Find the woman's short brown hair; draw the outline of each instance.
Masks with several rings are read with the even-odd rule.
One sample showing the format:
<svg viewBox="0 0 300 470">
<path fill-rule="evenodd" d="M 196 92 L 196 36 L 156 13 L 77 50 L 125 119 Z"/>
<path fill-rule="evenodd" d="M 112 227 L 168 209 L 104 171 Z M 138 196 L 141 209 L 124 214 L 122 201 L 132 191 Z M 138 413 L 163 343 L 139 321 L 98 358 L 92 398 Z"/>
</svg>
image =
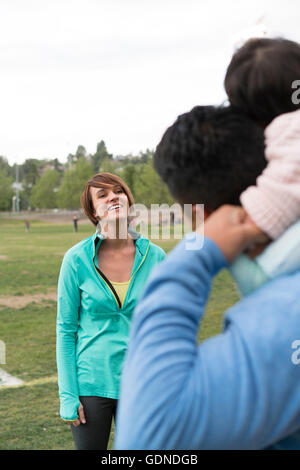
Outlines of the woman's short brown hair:
<svg viewBox="0 0 300 470">
<path fill-rule="evenodd" d="M 98 220 L 95 215 L 95 212 L 90 191 L 90 187 L 102 188 L 106 188 L 117 185 L 121 186 L 128 199 L 129 207 L 134 204 L 134 199 L 132 194 L 129 188 L 123 180 L 118 176 L 111 173 L 105 172 L 107 173 L 100 173 L 93 176 L 86 184 L 85 189 L 82 194 L 80 199 L 81 205 L 85 213 L 95 226 L 97 226 Z"/>
</svg>

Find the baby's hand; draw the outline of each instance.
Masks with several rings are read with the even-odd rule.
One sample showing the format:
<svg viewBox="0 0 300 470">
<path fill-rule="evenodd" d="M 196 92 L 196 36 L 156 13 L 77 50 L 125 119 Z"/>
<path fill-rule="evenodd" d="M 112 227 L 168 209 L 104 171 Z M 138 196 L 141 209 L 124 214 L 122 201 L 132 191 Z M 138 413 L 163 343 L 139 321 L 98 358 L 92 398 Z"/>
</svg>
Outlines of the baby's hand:
<svg viewBox="0 0 300 470">
<path fill-rule="evenodd" d="M 249 258 L 253 259 L 263 252 L 266 247 L 270 244 L 272 240 L 268 237 L 268 235 L 263 232 L 260 228 L 256 226 L 259 234 L 260 231 L 262 238 L 266 237 L 266 241 L 262 242 L 263 241 L 253 243 L 253 244 L 248 247 L 245 251 L 245 252 Z M 245 220 L 246 222 L 255 224 L 254 223 L 250 216 L 247 213 Z"/>
</svg>

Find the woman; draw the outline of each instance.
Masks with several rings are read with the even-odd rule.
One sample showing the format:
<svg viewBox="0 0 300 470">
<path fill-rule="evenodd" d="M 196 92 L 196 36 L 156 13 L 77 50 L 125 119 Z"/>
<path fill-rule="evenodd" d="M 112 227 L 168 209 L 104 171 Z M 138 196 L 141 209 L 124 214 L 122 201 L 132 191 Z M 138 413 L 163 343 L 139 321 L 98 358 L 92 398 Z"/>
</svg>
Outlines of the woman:
<svg viewBox="0 0 300 470">
<path fill-rule="evenodd" d="M 141 236 L 133 238 L 128 231 L 127 217 L 129 209 L 134 202 L 130 189 L 118 176 L 108 173 L 96 174 L 88 183 L 81 197 L 81 204 L 87 216 L 97 228 L 96 233 L 78 243 L 66 252 L 62 264 L 58 284 L 57 349 L 58 378 L 60 402 L 60 413 L 63 420 L 70 422 L 76 448 L 82 450 L 101 450 L 107 448 L 112 419 L 116 414 L 122 365 L 127 347 L 128 337 L 131 319 L 135 305 L 153 267 L 165 258 L 164 251 Z"/>
</svg>

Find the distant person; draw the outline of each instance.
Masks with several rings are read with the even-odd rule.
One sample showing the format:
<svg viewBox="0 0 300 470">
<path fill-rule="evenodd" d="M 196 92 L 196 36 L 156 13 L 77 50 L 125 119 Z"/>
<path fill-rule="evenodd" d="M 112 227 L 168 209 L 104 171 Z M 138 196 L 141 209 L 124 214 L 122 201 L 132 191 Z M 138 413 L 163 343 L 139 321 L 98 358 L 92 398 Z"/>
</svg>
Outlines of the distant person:
<svg viewBox="0 0 300 470">
<path fill-rule="evenodd" d="M 182 204 L 205 204 L 204 246 L 200 249 L 202 239 L 196 232 L 193 239 L 199 243 L 199 250 L 186 250 L 186 237 L 153 272 L 136 309 L 123 373 L 116 431 L 115 449 L 227 449 L 300 448 L 300 404 L 299 369 L 293 359 L 295 340 L 300 340 L 300 263 L 289 274 L 283 273 L 272 280 L 266 281 L 226 312 L 222 332 L 198 345 L 196 339 L 214 278 L 222 268 L 229 267 L 239 254 L 246 252 L 250 258 L 259 250 L 271 249 L 271 241 L 240 206 L 239 196 L 250 186 L 254 184 L 266 166 L 263 130 L 240 111 L 231 107 L 199 106 L 180 116 L 164 135 L 155 152 L 154 166 L 167 185 L 175 200 Z M 250 283 L 252 274 L 250 269 L 247 275 Z M 239 284 L 239 271 L 235 278 Z M 272 195 L 276 198 L 276 186 Z"/>
<path fill-rule="evenodd" d="M 174 226 L 175 220 L 175 215 L 173 211 L 171 211 L 170 216 L 170 225 L 173 226 Z"/>
<path fill-rule="evenodd" d="M 74 232 L 77 232 L 78 230 L 78 222 L 79 218 L 76 216 L 73 217 L 73 222 Z"/>
<path fill-rule="evenodd" d="M 25 222 L 25 230 L 28 234 L 30 229 L 30 224 L 29 220 L 26 219 Z"/>
<path fill-rule="evenodd" d="M 61 267 L 58 284 L 57 341 L 57 359 L 61 419 L 70 422 L 76 448 L 80 450 L 102 450 L 107 448 L 111 428 L 112 418 L 116 416 L 119 393 L 119 385 L 133 311 L 153 267 L 165 258 L 164 251 L 139 234 L 130 232 L 127 222 L 128 212 L 134 201 L 130 190 L 121 178 L 109 173 L 99 173 L 89 180 L 81 197 L 81 203 L 84 211 L 96 228 L 95 234 L 81 241 L 66 252 Z M 125 225 L 125 237 L 121 238 L 121 227 Z"/>
</svg>

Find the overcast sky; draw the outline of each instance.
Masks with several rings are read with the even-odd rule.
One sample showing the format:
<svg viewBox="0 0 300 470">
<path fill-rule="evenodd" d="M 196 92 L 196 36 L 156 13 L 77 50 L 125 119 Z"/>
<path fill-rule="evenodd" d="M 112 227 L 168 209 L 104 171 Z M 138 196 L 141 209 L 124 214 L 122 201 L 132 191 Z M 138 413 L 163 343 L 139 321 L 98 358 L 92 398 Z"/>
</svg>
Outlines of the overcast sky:
<svg viewBox="0 0 300 470">
<path fill-rule="evenodd" d="M 58 158 L 64 162 L 69 153 L 74 153 L 78 145 L 84 145 L 88 152 L 94 152 L 98 141 L 104 139 L 110 153 L 117 154 L 137 153 L 148 148 L 155 148 L 165 130 L 180 114 L 199 104 L 217 104 L 226 99 L 223 84 L 224 75 L 236 40 L 265 14 L 264 22 L 272 35 L 280 34 L 300 42 L 299 13 L 299 0 L 170 0 L 0 0 L 0 103 L 1 107 L 0 134 L 0 154 L 8 158 L 10 164 L 23 161 L 27 158 Z"/>
</svg>

